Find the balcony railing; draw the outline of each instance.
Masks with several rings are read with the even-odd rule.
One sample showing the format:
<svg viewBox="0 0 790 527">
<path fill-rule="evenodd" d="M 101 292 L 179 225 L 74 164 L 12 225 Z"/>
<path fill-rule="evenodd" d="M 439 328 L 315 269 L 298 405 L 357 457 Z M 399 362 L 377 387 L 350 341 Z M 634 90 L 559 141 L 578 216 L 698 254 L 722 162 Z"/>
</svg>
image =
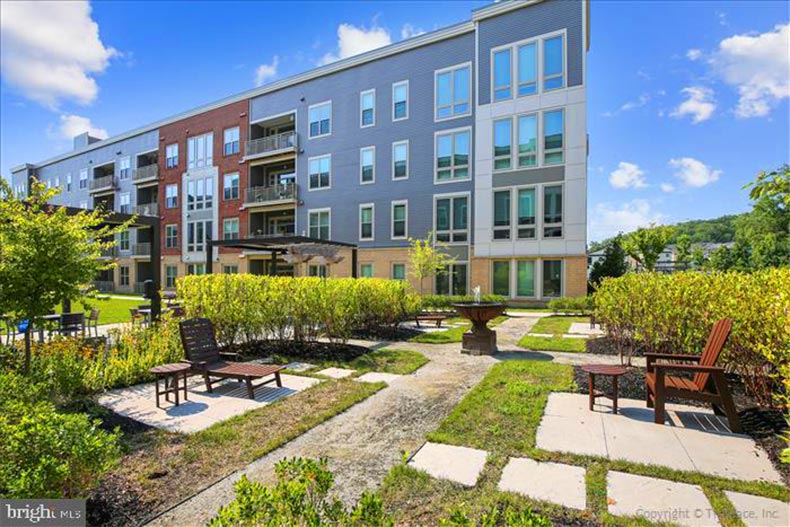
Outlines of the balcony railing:
<svg viewBox="0 0 790 527">
<path fill-rule="evenodd" d="M 245 189 L 245 204 L 249 205 L 275 203 L 280 202 L 293 201 L 297 199 L 297 185 L 294 183 L 283 184 L 265 187 L 254 187 Z"/>
<path fill-rule="evenodd" d="M 118 246 L 114 246 L 112 247 L 105 248 L 101 250 L 101 258 L 114 258 L 118 256 Z"/>
<path fill-rule="evenodd" d="M 149 203 L 147 204 L 139 204 L 133 208 L 134 214 L 142 216 L 158 216 L 158 203 Z"/>
<path fill-rule="evenodd" d="M 137 243 L 132 246 L 132 256 L 151 256 L 151 243 Z"/>
<path fill-rule="evenodd" d="M 136 183 L 140 183 L 158 178 L 158 165 L 156 164 L 149 165 L 137 168 L 133 171 L 132 178 Z"/>
<path fill-rule="evenodd" d="M 117 188 L 118 184 L 116 176 L 109 175 L 102 177 L 96 178 L 90 181 L 90 191 L 94 192 L 106 190 L 111 190 Z"/>
<path fill-rule="evenodd" d="M 294 130 L 276 135 L 247 141 L 245 150 L 246 156 L 257 156 L 263 154 L 270 154 L 279 153 L 296 149 L 298 145 L 298 135 Z"/>
</svg>

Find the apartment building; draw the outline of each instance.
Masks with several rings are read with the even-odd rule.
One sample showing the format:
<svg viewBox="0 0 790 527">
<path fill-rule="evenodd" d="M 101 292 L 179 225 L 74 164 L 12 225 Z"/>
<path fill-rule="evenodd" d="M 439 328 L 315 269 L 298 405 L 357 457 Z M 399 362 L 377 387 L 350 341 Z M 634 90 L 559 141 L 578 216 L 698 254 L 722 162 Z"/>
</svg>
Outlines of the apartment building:
<svg viewBox="0 0 790 527">
<path fill-rule="evenodd" d="M 527 0 L 492 4 L 472 12 L 471 20 L 302 73 L 100 142 L 84 135 L 75 139 L 75 151 L 40 163 L 13 168 L 13 184 L 24 190 L 29 175 L 63 188 L 59 203 L 156 214 L 161 218 L 162 276 L 169 288 L 178 276 L 205 271 L 205 241 L 294 234 L 358 244 L 357 275 L 410 280 L 408 257 L 409 238 L 424 238 L 430 230 L 455 259 L 448 272 L 421 286 L 440 294 L 466 294 L 474 286 L 524 302 L 586 293 L 586 53 L 589 41 L 587 1 Z M 121 289 L 139 284 L 151 271 L 145 252 L 151 234 L 142 228 L 119 241 L 117 269 L 101 281 Z M 269 274 L 272 264 L 268 253 L 245 249 L 214 248 L 214 272 Z M 341 251 L 336 264 L 317 260 L 297 264 L 284 258 L 276 263 L 277 274 L 351 276 L 351 255 Z"/>
</svg>

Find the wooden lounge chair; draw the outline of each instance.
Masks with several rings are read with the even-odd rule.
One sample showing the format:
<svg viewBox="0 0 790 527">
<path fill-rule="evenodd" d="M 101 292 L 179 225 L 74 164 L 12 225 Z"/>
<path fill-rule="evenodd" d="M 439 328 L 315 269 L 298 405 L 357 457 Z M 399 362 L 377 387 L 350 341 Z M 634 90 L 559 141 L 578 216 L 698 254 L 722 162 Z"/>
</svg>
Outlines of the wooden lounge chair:
<svg viewBox="0 0 790 527">
<path fill-rule="evenodd" d="M 212 393 L 212 377 L 219 379 L 230 378 L 245 382 L 249 398 L 254 400 L 254 388 L 274 382 L 278 387 L 282 386 L 280 375 L 281 366 L 255 364 L 235 362 L 226 362 L 223 357 L 233 357 L 237 358 L 238 354 L 221 352 L 217 343 L 211 321 L 205 318 L 195 318 L 179 322 L 181 339 L 186 358 L 186 362 L 190 364 L 192 373 L 202 375 L 205 381 L 207 392 Z M 252 381 L 270 376 L 273 377 L 253 387 Z"/>
<path fill-rule="evenodd" d="M 732 432 L 741 432 L 741 426 L 724 373 L 724 367 L 714 366 L 732 330 L 732 320 L 722 319 L 715 323 L 706 343 L 703 352 L 700 356 L 676 354 L 646 353 L 647 372 L 646 376 L 647 394 L 646 401 L 648 407 L 654 407 L 654 422 L 664 424 L 665 410 L 665 401 L 667 397 L 695 400 L 711 403 L 715 412 L 720 415 L 726 414 Z M 669 373 L 684 373 L 693 374 L 692 378 L 667 375 Z"/>
</svg>

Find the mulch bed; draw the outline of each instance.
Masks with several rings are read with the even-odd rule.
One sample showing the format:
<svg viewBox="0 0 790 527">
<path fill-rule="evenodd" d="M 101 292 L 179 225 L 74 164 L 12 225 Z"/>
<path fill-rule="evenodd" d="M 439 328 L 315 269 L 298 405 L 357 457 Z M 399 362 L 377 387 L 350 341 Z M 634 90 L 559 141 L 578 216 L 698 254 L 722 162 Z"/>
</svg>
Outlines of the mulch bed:
<svg viewBox="0 0 790 527">
<path fill-rule="evenodd" d="M 352 333 L 352 338 L 364 340 L 383 341 L 407 341 L 412 338 L 423 333 L 417 329 L 399 326 L 397 327 L 383 327 L 367 330 L 357 330 Z"/>
<path fill-rule="evenodd" d="M 239 353 L 246 358 L 275 358 L 279 356 L 286 356 L 292 358 L 320 360 L 326 360 L 349 361 L 370 352 L 369 348 L 358 345 L 323 342 L 310 342 L 298 343 L 291 341 L 258 340 L 229 346 L 227 350 Z"/>
</svg>

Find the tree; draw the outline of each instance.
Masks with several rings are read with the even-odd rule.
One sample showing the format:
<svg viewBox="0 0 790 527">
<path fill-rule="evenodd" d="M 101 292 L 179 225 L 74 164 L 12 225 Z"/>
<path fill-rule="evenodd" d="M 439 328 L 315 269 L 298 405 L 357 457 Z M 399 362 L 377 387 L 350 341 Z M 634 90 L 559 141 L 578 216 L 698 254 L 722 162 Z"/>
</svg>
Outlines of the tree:
<svg viewBox="0 0 790 527">
<path fill-rule="evenodd" d="M 657 226 L 653 224 L 646 228 L 640 228 L 624 237 L 622 243 L 622 247 L 626 254 L 635 260 L 647 271 L 653 271 L 658 260 L 660 254 L 665 248 L 674 233 L 674 228 L 667 226 Z"/>
<path fill-rule="evenodd" d="M 691 258 L 691 237 L 687 234 L 682 234 L 677 237 L 676 246 L 676 265 L 684 270 L 688 265 Z"/>
<path fill-rule="evenodd" d="M 755 181 L 749 183 L 743 188 L 750 188 L 750 198 L 755 201 L 765 197 L 778 200 L 782 203 L 785 210 L 790 210 L 790 164 L 785 164 L 777 169 L 767 173 L 763 171 L 759 173 Z"/>
<path fill-rule="evenodd" d="M 706 264 L 707 260 L 704 251 L 701 246 L 697 245 L 692 248 L 691 255 L 691 261 L 693 265 L 696 269 L 700 269 Z"/>
<path fill-rule="evenodd" d="M 628 270 L 628 265 L 626 259 L 626 255 L 621 245 L 622 239 L 622 235 L 617 235 L 616 237 L 607 241 L 602 258 L 594 263 L 590 272 L 589 282 L 593 286 L 597 286 L 604 277 L 618 277 L 624 275 Z"/>
<path fill-rule="evenodd" d="M 424 240 L 409 238 L 410 247 L 409 251 L 410 273 L 414 278 L 418 280 L 420 287 L 420 295 L 423 295 L 423 279 L 433 277 L 438 273 L 444 270 L 455 261 L 455 258 L 445 252 L 446 244 L 434 240 L 434 232 L 430 231 Z"/>
<path fill-rule="evenodd" d="M 29 197 L 23 199 L 15 195 L 7 182 L 0 177 L 0 313 L 9 314 L 13 320 L 26 320 L 25 341 L 25 373 L 29 372 L 30 360 L 30 340 L 33 326 L 41 323 L 42 317 L 63 301 L 84 297 L 84 289 L 100 272 L 115 265 L 100 259 L 102 251 L 115 246 L 114 235 L 127 229 L 129 225 L 109 226 L 105 224 L 107 213 L 99 210 L 82 211 L 74 215 L 68 215 L 66 209 L 47 204 L 60 191 L 56 189 L 47 189 L 44 184 L 33 181 Z"/>
</svg>

